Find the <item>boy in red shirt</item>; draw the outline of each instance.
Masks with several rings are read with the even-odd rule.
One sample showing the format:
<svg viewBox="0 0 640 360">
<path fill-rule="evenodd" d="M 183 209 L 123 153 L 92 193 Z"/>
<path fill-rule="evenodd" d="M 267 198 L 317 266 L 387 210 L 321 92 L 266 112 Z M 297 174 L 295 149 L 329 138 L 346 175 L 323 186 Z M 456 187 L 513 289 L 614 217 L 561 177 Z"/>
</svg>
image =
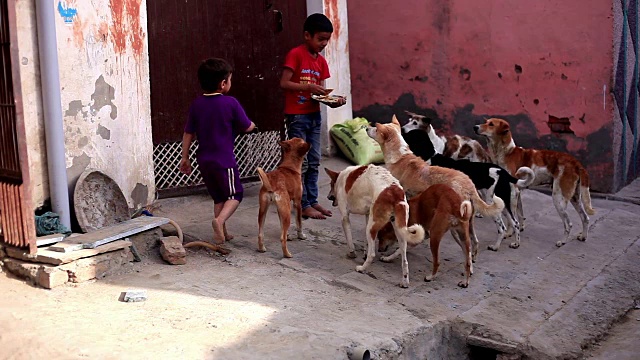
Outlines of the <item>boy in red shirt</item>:
<svg viewBox="0 0 640 360">
<path fill-rule="evenodd" d="M 302 205 L 302 216 L 306 218 L 323 219 L 333 214 L 322 206 L 318 203 L 318 177 L 321 154 L 320 147 L 321 122 L 320 107 L 319 103 L 311 98 L 311 94 L 326 95 L 330 92 L 323 86 L 326 79 L 330 77 L 328 65 L 325 59 L 320 53 L 326 46 L 333 32 L 332 22 L 323 14 L 311 14 L 304 23 L 304 44 L 292 49 L 286 57 L 280 85 L 285 91 L 285 112 L 287 124 L 288 138 L 298 137 L 308 142 L 311 146 L 302 166 L 302 182 L 303 186 Z M 332 107 L 342 106 L 346 102 L 342 101 Z"/>
</svg>

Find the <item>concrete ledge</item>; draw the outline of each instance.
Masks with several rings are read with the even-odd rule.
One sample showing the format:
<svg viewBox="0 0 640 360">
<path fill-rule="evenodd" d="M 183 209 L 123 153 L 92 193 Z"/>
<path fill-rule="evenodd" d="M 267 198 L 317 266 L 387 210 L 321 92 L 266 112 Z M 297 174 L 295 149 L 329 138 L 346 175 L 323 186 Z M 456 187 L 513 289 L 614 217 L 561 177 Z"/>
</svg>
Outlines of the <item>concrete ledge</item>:
<svg viewBox="0 0 640 360">
<path fill-rule="evenodd" d="M 68 282 L 79 283 L 87 281 L 96 278 L 101 278 L 120 269 L 123 265 L 132 261 L 133 257 L 128 247 L 122 249 L 101 254 L 88 258 L 81 259 L 65 264 L 56 266 L 48 264 L 42 264 L 10 258 L 5 258 L 4 262 L 7 271 L 19 277 L 24 278 L 34 284 L 47 289 L 51 289 L 62 285 Z"/>
</svg>

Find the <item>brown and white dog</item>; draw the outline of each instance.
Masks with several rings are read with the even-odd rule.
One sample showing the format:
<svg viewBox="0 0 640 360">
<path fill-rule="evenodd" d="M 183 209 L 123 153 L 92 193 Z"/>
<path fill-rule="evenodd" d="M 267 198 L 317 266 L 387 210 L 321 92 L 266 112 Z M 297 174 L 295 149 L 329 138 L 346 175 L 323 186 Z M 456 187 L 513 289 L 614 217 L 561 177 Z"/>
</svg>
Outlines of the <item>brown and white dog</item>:
<svg viewBox="0 0 640 360">
<path fill-rule="evenodd" d="M 409 274 L 406 256 L 407 244 L 416 245 L 423 241 L 425 234 L 423 227 L 419 225 L 407 226 L 409 209 L 404 190 L 398 181 L 393 177 L 389 171 L 381 167 L 373 165 L 366 166 L 354 166 L 348 167 L 340 172 L 335 172 L 324 168 L 331 180 L 331 189 L 328 197 L 339 210 L 342 216 L 342 223 L 349 250 L 348 256 L 352 258 L 356 257 L 351 231 L 349 215 L 353 213 L 367 216 L 366 236 L 367 242 L 367 255 L 364 264 L 356 267 L 356 271 L 364 272 L 374 259 L 376 251 L 375 241 L 378 233 L 387 223 L 391 223 L 392 230 L 396 235 L 400 245 L 398 251 L 402 256 L 402 271 L 403 275 L 401 287 L 409 287 Z"/>
<path fill-rule="evenodd" d="M 287 234 L 291 219 L 291 202 L 296 210 L 297 239 L 307 239 L 301 228 L 302 219 L 301 215 L 302 211 L 301 206 L 302 189 L 301 174 L 301 169 L 304 158 L 311 146 L 300 138 L 293 138 L 279 143 L 283 150 L 282 160 L 279 166 L 273 171 L 266 173 L 258 166 L 257 171 L 262 182 L 262 186 L 259 195 L 259 207 L 258 224 L 259 228 L 258 241 L 258 251 L 265 252 L 263 228 L 268 208 L 273 201 L 276 205 L 281 225 L 281 235 L 280 239 L 284 257 L 291 258 L 291 254 L 287 248 Z"/>
<path fill-rule="evenodd" d="M 401 126 L 394 115 L 390 124 L 378 124 L 367 129 L 368 135 L 381 145 L 386 165 L 393 176 L 397 178 L 409 196 L 417 195 L 431 186 L 437 184 L 444 184 L 448 185 L 465 200 L 470 200 L 474 208 L 484 216 L 496 217 L 504 209 L 504 202 L 496 196 L 492 198 L 493 204 L 489 205 L 480 197 L 473 183 L 469 177 L 461 172 L 456 170 L 434 166 L 430 166 L 422 159 L 412 153 L 400 132 Z M 473 241 L 473 254 L 474 261 L 477 253 L 478 241 L 471 218 L 470 230 Z"/>
<path fill-rule="evenodd" d="M 509 123 L 502 119 L 493 118 L 486 120 L 484 124 L 474 126 L 474 131 L 478 134 L 487 137 L 494 162 L 503 167 L 513 175 L 520 166 L 527 166 L 535 172 L 535 179 L 532 185 L 552 183 L 552 199 L 564 226 L 564 239 L 557 241 L 556 246 L 562 246 L 569 240 L 572 224 L 565 209 L 570 201 L 579 215 L 583 226 L 582 232 L 577 236 L 577 240 L 586 241 L 588 235 L 589 221 L 588 215 L 592 215 L 596 212 L 591 206 L 591 201 L 589 189 L 589 177 L 587 171 L 579 161 L 569 154 L 555 151 L 546 150 L 526 149 L 516 146 L 511 134 Z M 522 217 L 519 222 L 524 225 L 524 217 L 522 211 L 521 199 L 518 199 L 518 216 Z"/>
<path fill-rule="evenodd" d="M 405 132 L 417 129 L 427 132 L 434 146 L 435 152 L 456 160 L 466 159 L 475 162 L 491 163 L 491 159 L 489 155 L 479 142 L 468 137 L 459 135 L 445 136 L 438 136 L 435 132 L 431 123 L 431 119 L 426 116 L 407 111 L 405 111 L 410 117 L 408 122 L 402 127 Z"/>
<path fill-rule="evenodd" d="M 409 200 L 409 224 L 419 224 L 428 230 L 433 263 L 432 268 L 432 274 L 425 277 L 425 281 L 434 280 L 439 267 L 439 247 L 442 237 L 449 231 L 462 250 L 465 258 L 464 271 L 465 279 L 459 282 L 458 286 L 465 288 L 469 285 L 469 277 L 473 273 L 470 234 L 470 220 L 473 214 L 471 202 L 462 199 L 455 191 L 445 184 L 436 184 Z M 380 251 L 386 251 L 388 245 L 397 240 L 389 223 L 378 234 Z M 390 261 L 396 258 L 400 249 L 389 256 L 382 257 L 382 261 Z"/>
</svg>

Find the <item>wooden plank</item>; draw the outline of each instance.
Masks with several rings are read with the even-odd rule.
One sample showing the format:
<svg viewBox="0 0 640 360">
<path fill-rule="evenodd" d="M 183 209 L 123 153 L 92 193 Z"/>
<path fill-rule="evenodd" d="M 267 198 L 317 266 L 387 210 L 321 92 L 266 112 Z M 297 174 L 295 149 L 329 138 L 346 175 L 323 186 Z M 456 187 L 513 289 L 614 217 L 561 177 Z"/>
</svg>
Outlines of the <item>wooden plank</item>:
<svg viewBox="0 0 640 360">
<path fill-rule="evenodd" d="M 47 246 L 48 245 L 55 244 L 55 243 L 63 241 L 66 235 L 57 233 L 58 234 L 54 234 L 42 236 L 36 238 L 36 243 L 37 247 Z"/>
<path fill-rule="evenodd" d="M 125 248 L 131 246 L 133 242 L 126 240 L 120 240 L 92 249 L 84 249 L 76 251 L 64 253 L 63 252 L 53 251 L 48 248 L 39 248 L 35 256 L 31 255 L 23 249 L 12 247 L 6 247 L 6 252 L 8 256 L 17 259 L 33 262 L 50 264 L 55 265 L 59 265 L 64 264 L 83 258 L 95 256 L 100 254 Z"/>
<path fill-rule="evenodd" d="M 82 234 L 66 240 L 50 247 L 49 250 L 63 252 L 76 251 L 80 249 L 92 249 L 104 244 L 136 234 L 168 223 L 169 219 L 161 217 L 142 216 L 123 222 L 99 229 L 90 233 Z"/>
</svg>

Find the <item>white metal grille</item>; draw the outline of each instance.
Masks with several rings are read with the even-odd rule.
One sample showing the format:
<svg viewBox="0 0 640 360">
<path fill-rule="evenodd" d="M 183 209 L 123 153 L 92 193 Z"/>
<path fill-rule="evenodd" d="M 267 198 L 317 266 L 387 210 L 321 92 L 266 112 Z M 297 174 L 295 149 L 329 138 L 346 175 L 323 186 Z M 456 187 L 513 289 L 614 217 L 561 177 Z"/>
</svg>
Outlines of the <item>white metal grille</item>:
<svg viewBox="0 0 640 360">
<path fill-rule="evenodd" d="M 256 167 L 262 167 L 266 171 L 270 171 L 278 165 L 281 154 L 279 145 L 280 137 L 280 131 L 270 131 L 251 134 L 239 135 L 235 140 L 235 153 L 238 164 L 241 179 L 257 175 Z M 189 176 L 178 171 L 181 158 L 181 142 L 173 142 L 154 145 L 154 165 L 156 188 L 160 190 L 179 188 L 203 184 L 201 176 L 195 156 L 195 152 L 198 147 L 197 139 L 191 146 L 190 154 L 193 170 Z"/>
</svg>

